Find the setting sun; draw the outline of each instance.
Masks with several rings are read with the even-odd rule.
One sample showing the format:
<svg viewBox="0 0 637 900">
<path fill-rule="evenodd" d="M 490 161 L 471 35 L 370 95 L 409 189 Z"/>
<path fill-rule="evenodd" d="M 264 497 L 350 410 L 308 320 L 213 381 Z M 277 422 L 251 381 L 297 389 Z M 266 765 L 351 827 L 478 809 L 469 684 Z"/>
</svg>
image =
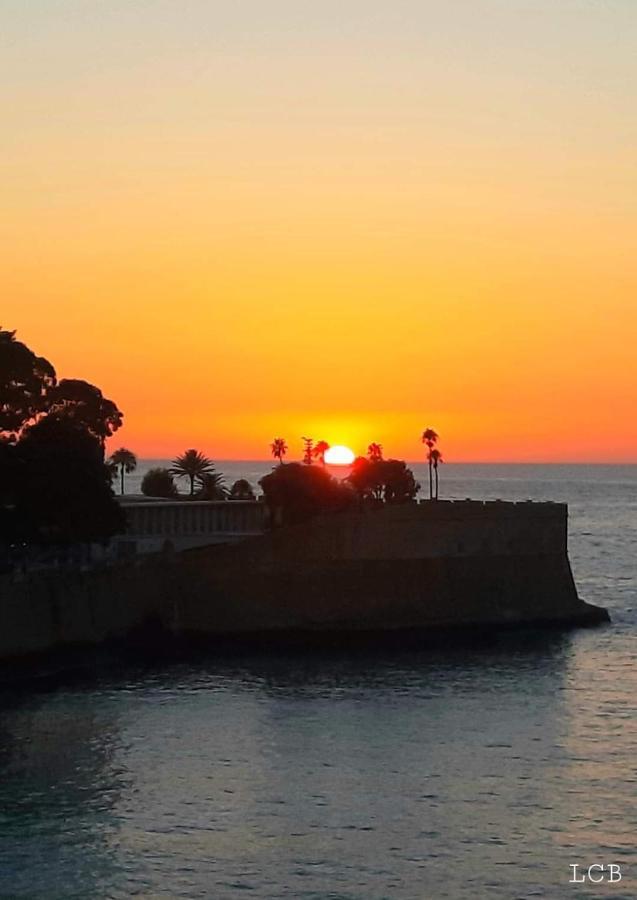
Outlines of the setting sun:
<svg viewBox="0 0 637 900">
<path fill-rule="evenodd" d="M 348 447 L 341 445 L 333 445 L 325 453 L 325 463 L 329 465 L 346 466 L 351 465 L 355 458 L 354 452 Z"/>
</svg>

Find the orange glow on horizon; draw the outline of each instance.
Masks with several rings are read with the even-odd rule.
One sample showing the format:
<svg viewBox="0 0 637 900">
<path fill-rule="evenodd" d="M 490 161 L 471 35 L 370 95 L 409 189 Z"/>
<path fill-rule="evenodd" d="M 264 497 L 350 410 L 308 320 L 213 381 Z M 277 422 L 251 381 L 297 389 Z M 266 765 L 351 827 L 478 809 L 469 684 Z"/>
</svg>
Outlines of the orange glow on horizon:
<svg viewBox="0 0 637 900">
<path fill-rule="evenodd" d="M 277 3 L 210 4 L 193 0 L 187 16 L 174 4 L 83 4 L 61 0 L 53 5 L 13 4 L 4 27 L 3 73 L 13 98 L 4 116 L 0 282 L 0 323 L 53 363 L 60 377 L 81 377 L 96 384 L 124 411 L 124 426 L 109 443 L 148 458 L 170 458 L 192 446 L 214 459 L 269 459 L 272 436 L 286 438 L 290 460 L 302 457 L 301 435 L 343 444 L 364 455 L 370 442 L 381 443 L 386 457 L 425 460 L 420 434 L 428 424 L 436 427 L 445 461 L 637 462 L 637 390 L 634 165 L 628 124 L 634 120 L 632 4 L 463 3 L 462 12 L 433 0 L 345 5 Z"/>
</svg>

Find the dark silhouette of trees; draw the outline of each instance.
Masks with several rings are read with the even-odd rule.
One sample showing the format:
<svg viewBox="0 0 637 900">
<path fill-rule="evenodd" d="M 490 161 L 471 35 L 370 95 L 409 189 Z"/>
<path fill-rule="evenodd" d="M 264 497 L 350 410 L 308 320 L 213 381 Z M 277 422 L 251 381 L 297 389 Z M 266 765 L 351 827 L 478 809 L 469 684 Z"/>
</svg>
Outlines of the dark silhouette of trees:
<svg viewBox="0 0 637 900">
<path fill-rule="evenodd" d="M 125 517 L 112 492 L 109 468 L 105 465 L 101 442 L 87 430 L 68 420 L 47 416 L 26 428 L 15 450 L 23 475 L 17 491 L 16 504 L 18 526 L 25 540 L 41 544 L 66 544 L 80 542 L 102 541 L 125 529 Z"/>
<path fill-rule="evenodd" d="M 180 456 L 176 457 L 172 462 L 170 473 L 180 478 L 185 477 L 189 478 L 190 488 L 190 496 L 193 496 L 195 491 L 195 481 L 201 483 L 205 475 L 214 474 L 214 464 L 210 459 L 200 452 L 195 449 L 189 449 Z"/>
<path fill-rule="evenodd" d="M 107 464 L 113 467 L 116 474 L 119 474 L 120 480 L 120 492 L 123 496 L 125 492 L 125 474 L 130 474 L 137 468 L 137 458 L 133 452 L 123 447 L 115 451 L 111 456 Z"/>
<path fill-rule="evenodd" d="M 24 344 L 16 340 L 14 332 L 0 330 L 0 437 L 15 441 L 26 426 L 32 424 L 44 415 L 66 420 L 85 429 L 102 443 L 121 426 L 123 415 L 114 402 L 104 397 L 99 389 L 86 381 L 71 379 L 57 380 L 55 370 L 49 361 L 36 355 Z"/>
<path fill-rule="evenodd" d="M 49 403 L 49 393 L 56 384 L 56 373 L 50 362 L 43 357 L 39 357 L 24 344 L 16 339 L 14 331 L 0 330 L 0 438 L 7 440 L 15 440 L 24 426 L 47 410 Z"/>
<path fill-rule="evenodd" d="M 435 490 L 433 499 L 438 500 L 439 496 L 439 478 L 438 471 L 439 465 L 444 462 L 440 449 L 434 448 L 431 451 L 431 459 L 434 472 Z"/>
<path fill-rule="evenodd" d="M 373 462 L 377 462 L 383 459 L 383 450 L 382 445 L 373 442 L 368 445 L 367 451 L 367 457 L 369 461 Z"/>
<path fill-rule="evenodd" d="M 227 499 L 227 490 L 224 484 L 224 478 L 222 474 L 215 471 L 211 471 L 200 477 L 201 487 L 197 494 L 197 499 L 203 500 L 216 501 Z"/>
<path fill-rule="evenodd" d="M 104 462 L 104 440 L 121 425 L 122 415 L 113 402 L 103 397 L 100 390 L 84 381 L 64 380 L 57 382 L 55 370 L 49 361 L 36 355 L 24 344 L 16 340 L 14 332 L 0 330 L 0 518 L 1 538 L 7 544 L 70 544 L 104 540 L 125 528 L 125 519 L 111 488 L 111 469 Z"/>
<path fill-rule="evenodd" d="M 232 486 L 228 498 L 230 500 L 245 500 L 254 501 L 256 498 L 254 491 L 250 483 L 246 479 L 242 478 L 235 481 Z"/>
<path fill-rule="evenodd" d="M 324 467 L 325 465 L 325 455 L 331 446 L 325 441 L 322 440 L 312 447 L 312 456 L 317 458 Z"/>
<path fill-rule="evenodd" d="M 404 461 L 391 459 L 387 460 L 358 457 L 353 463 L 351 472 L 346 480 L 354 489 L 361 500 L 379 503 L 383 501 L 390 504 L 403 503 L 413 500 L 421 486 L 415 480 L 413 473 L 406 465 Z"/>
<path fill-rule="evenodd" d="M 324 468 L 297 463 L 290 463 L 276 467 L 271 474 L 265 476 L 259 481 L 270 513 L 272 523 L 276 525 L 298 524 L 322 513 L 333 513 L 350 508 L 356 501 L 355 493 L 350 486 L 333 478 Z"/>
<path fill-rule="evenodd" d="M 287 444 L 283 438 L 275 438 L 271 444 L 271 452 L 273 457 L 279 460 L 279 464 L 283 464 L 283 457 L 287 454 L 288 448 Z"/>
<path fill-rule="evenodd" d="M 141 492 L 145 495 L 151 497 L 158 497 L 172 499 L 178 497 L 178 492 L 171 472 L 165 468 L 159 467 L 148 470 L 143 478 L 141 486 Z"/>
<path fill-rule="evenodd" d="M 310 466 L 312 463 L 314 453 L 313 452 L 313 439 L 308 437 L 302 437 L 303 445 L 304 443 L 303 461 L 304 464 Z"/>
<path fill-rule="evenodd" d="M 47 411 L 49 416 L 69 421 L 73 424 L 85 429 L 104 445 L 106 438 L 110 437 L 122 425 L 123 415 L 114 402 L 104 397 L 100 389 L 85 381 L 76 379 L 63 379 L 48 392 L 49 405 Z"/>
<path fill-rule="evenodd" d="M 429 495 L 430 499 L 433 499 L 433 465 L 432 452 L 438 440 L 439 436 L 437 432 L 432 428 L 428 427 L 422 434 L 422 443 L 426 445 L 428 449 L 427 456 L 429 472 Z"/>
</svg>

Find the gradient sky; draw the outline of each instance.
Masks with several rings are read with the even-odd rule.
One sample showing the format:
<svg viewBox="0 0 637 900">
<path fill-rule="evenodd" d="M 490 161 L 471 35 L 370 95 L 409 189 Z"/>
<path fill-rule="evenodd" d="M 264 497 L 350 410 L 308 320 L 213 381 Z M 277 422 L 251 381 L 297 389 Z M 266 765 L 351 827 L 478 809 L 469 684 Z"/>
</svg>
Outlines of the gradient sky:
<svg viewBox="0 0 637 900">
<path fill-rule="evenodd" d="M 264 458 L 272 437 L 282 435 L 296 449 L 305 434 L 362 450 L 375 439 L 391 454 L 417 459 L 423 427 L 435 425 L 447 460 L 637 460 L 636 130 L 637 8 L 634 0 L 244 0 L 3 0 L 0 13 L 0 93 L 2 101 L 0 156 L 0 322 L 53 362 L 61 376 L 91 379 L 124 409 L 126 425 L 114 438 L 142 455 L 171 455 L 193 445 L 218 458 Z"/>
</svg>

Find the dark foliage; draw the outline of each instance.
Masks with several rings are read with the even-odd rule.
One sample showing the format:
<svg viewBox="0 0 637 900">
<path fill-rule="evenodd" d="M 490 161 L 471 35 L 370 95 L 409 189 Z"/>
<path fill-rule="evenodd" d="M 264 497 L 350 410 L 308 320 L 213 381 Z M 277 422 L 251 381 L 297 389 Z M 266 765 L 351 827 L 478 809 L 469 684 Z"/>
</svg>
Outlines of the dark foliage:
<svg viewBox="0 0 637 900">
<path fill-rule="evenodd" d="M 247 480 L 242 478 L 235 481 L 230 490 L 229 497 L 230 500 L 248 500 L 253 501 L 256 499 L 254 491 L 251 485 Z"/>
<path fill-rule="evenodd" d="M 278 465 L 274 470 L 259 481 L 274 522 L 278 524 L 296 524 L 307 520 L 318 514 L 336 512 L 350 508 L 356 501 L 356 496 L 350 486 L 336 480 L 324 468 L 298 463 Z"/>
<path fill-rule="evenodd" d="M 351 472 L 347 479 L 361 499 L 368 500 L 383 501 L 387 503 L 403 503 L 413 499 L 421 487 L 415 480 L 412 472 L 403 460 L 358 457 L 353 463 Z"/>
<path fill-rule="evenodd" d="M 22 474 L 15 491 L 17 531 L 25 541 L 41 544 L 68 544 L 76 542 L 102 541 L 125 529 L 124 514 L 115 500 L 110 481 L 110 473 L 104 461 L 101 443 L 95 436 L 72 422 L 48 416 L 27 428 L 15 450 L 18 469 Z"/>
<path fill-rule="evenodd" d="M 213 471 L 201 476 L 200 482 L 200 489 L 197 493 L 196 497 L 200 500 L 216 501 L 225 500 L 227 497 L 227 490 L 224 484 L 223 474 Z"/>
<path fill-rule="evenodd" d="M 141 489 L 143 494 L 150 497 L 173 498 L 178 497 L 178 492 L 172 475 L 168 469 L 159 467 L 151 469 L 145 474 L 142 480 Z"/>
<path fill-rule="evenodd" d="M 101 391 L 93 385 L 85 381 L 74 379 L 63 379 L 49 391 L 49 415 L 69 422 L 84 429 L 103 443 L 109 437 L 122 425 L 123 415 L 114 402 L 104 397 Z"/>
<path fill-rule="evenodd" d="M 104 440 L 121 425 L 122 415 L 113 402 L 103 397 L 99 389 L 84 381 L 64 380 L 58 383 L 53 366 L 16 339 L 14 332 L 0 331 L 0 539 L 5 544 L 69 544 L 104 540 L 125 528 L 125 518 L 111 490 L 111 471 L 104 461 Z"/>
<path fill-rule="evenodd" d="M 56 374 L 52 365 L 45 358 L 37 356 L 24 344 L 15 339 L 15 332 L 0 330 L 0 435 L 14 439 L 24 425 L 46 410 L 49 403 L 49 393 L 56 384 Z"/>
</svg>

